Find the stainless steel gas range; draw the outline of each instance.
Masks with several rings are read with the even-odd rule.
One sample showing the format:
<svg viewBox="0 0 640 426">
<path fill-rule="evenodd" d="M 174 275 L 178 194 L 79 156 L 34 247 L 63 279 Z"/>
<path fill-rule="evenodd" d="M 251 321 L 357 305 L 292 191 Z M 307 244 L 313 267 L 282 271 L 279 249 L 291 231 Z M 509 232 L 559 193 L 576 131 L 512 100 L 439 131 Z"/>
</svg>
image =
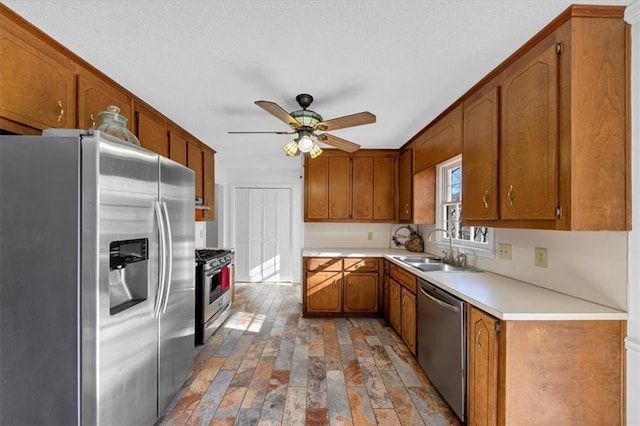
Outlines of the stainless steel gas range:
<svg viewBox="0 0 640 426">
<path fill-rule="evenodd" d="M 196 286 L 195 309 L 195 345 L 202 345 L 224 322 L 229 317 L 231 304 L 230 280 L 232 253 L 228 250 L 206 249 L 196 249 Z"/>
</svg>

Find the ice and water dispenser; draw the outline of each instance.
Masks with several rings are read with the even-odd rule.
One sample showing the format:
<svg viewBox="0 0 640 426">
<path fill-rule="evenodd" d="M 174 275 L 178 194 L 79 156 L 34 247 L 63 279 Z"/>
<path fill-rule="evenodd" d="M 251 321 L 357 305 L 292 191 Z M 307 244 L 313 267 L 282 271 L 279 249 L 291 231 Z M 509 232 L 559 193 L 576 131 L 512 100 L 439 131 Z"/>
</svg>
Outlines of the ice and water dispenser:
<svg viewBox="0 0 640 426">
<path fill-rule="evenodd" d="M 111 242 L 109 247 L 110 251 L 110 264 L 109 283 L 110 305 L 110 314 L 114 315 L 126 310 L 147 299 L 148 295 L 148 269 L 147 265 L 148 255 L 148 238 L 125 240 Z"/>
</svg>

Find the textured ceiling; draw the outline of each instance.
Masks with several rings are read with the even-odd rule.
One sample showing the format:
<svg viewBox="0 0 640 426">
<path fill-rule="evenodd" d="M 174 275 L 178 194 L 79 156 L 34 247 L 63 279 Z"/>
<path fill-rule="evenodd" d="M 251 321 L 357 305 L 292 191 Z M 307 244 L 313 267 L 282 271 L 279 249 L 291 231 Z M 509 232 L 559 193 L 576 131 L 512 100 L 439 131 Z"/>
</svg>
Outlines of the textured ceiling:
<svg viewBox="0 0 640 426">
<path fill-rule="evenodd" d="M 287 126 L 253 104 L 254 100 L 273 100 L 289 111 L 298 109 L 294 96 L 307 92 L 315 97 L 311 108 L 327 119 L 367 110 L 377 115 L 377 123 L 332 132 L 369 148 L 398 148 L 462 94 L 573 2 L 564 0 L 328 1 L 149 1 L 8 1 L 3 3 L 218 151 L 216 164 L 253 164 L 260 167 L 288 167 L 281 148 L 291 137 L 279 135 L 227 135 L 227 131 L 288 131 Z M 627 5 L 631 0 L 579 1 L 583 3 Z"/>
</svg>

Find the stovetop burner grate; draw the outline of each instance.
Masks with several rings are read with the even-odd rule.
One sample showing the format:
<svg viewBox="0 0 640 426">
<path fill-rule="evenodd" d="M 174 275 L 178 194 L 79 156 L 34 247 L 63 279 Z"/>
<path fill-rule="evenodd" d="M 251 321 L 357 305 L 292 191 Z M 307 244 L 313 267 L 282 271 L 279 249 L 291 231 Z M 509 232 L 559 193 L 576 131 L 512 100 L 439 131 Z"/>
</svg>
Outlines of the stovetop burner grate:
<svg viewBox="0 0 640 426">
<path fill-rule="evenodd" d="M 216 258 L 224 256 L 230 253 L 230 250 L 216 249 L 195 249 L 195 258 L 197 262 L 206 262 Z"/>
</svg>

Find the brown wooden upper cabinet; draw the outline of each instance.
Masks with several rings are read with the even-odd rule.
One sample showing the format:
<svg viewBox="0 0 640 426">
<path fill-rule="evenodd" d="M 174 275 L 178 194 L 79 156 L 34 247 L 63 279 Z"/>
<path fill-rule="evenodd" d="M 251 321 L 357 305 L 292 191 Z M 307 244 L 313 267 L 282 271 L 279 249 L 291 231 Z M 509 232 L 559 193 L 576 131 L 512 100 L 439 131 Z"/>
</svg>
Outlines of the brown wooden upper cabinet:
<svg viewBox="0 0 640 426">
<path fill-rule="evenodd" d="M 391 222 L 395 220 L 396 212 L 396 182 L 397 152 L 390 150 L 360 150 L 351 154 L 337 150 L 326 149 L 321 156 L 315 159 L 305 157 L 305 221 L 368 222 Z"/>
<path fill-rule="evenodd" d="M 76 124 L 76 64 L 68 58 L 19 24 L 16 17 L 9 19 L 10 13 L 1 13 L 0 18 L 0 99 L 0 128 L 20 134 L 39 134 L 41 130 L 51 128 L 74 128 Z"/>
<path fill-rule="evenodd" d="M 187 149 L 187 137 L 182 130 L 178 128 L 168 124 L 167 129 L 169 152 L 169 158 L 187 167 L 188 158 Z"/>
<path fill-rule="evenodd" d="M 143 105 L 140 102 L 134 101 L 134 112 L 135 132 L 140 142 L 143 147 L 166 157 L 169 157 L 169 151 L 167 137 L 167 132 L 165 128 L 165 122 L 162 116 Z"/>
<path fill-rule="evenodd" d="M 193 170 L 196 174 L 195 191 L 195 197 L 203 199 L 203 161 L 202 152 L 199 143 L 189 140 L 187 143 L 187 166 Z"/>
<path fill-rule="evenodd" d="M 398 166 L 398 175 L 399 187 L 398 196 L 399 200 L 398 207 L 398 218 L 401 223 L 412 223 L 413 217 L 413 202 L 412 198 L 413 178 L 413 166 L 412 168 L 413 150 L 411 146 L 401 151 L 399 155 Z"/>
<path fill-rule="evenodd" d="M 463 214 L 466 219 L 498 219 L 498 178 L 499 104 L 499 87 L 491 86 L 486 89 L 482 90 L 464 102 L 464 129 L 462 167 L 462 197 L 464 204 Z"/>
<path fill-rule="evenodd" d="M 431 167 L 458 155 L 462 152 L 462 144 L 463 110 L 461 102 L 455 107 L 427 127 L 425 131 L 416 137 L 413 143 L 414 154 L 413 169 L 414 174 Z"/>
<path fill-rule="evenodd" d="M 202 146 L 203 172 L 203 193 L 204 205 L 206 209 L 202 211 L 202 220 L 207 221 L 215 220 L 215 165 L 214 161 L 215 157 L 215 150 Z"/>
<path fill-rule="evenodd" d="M 463 222 L 468 225 L 571 230 L 630 230 L 630 146 L 628 128 L 628 27 L 622 18 L 624 8 L 603 8 L 574 5 L 500 66 L 464 103 L 463 202 Z"/>
<path fill-rule="evenodd" d="M 108 106 L 113 105 L 119 107 L 121 115 L 127 118 L 127 127 L 131 132 L 134 127 L 135 121 L 132 112 L 132 98 L 125 92 L 111 84 L 105 79 L 97 75 L 91 71 L 81 67 L 78 76 L 78 105 L 77 114 L 78 118 L 77 127 L 81 129 L 88 129 L 100 124 L 99 113 L 107 110 Z"/>
</svg>

